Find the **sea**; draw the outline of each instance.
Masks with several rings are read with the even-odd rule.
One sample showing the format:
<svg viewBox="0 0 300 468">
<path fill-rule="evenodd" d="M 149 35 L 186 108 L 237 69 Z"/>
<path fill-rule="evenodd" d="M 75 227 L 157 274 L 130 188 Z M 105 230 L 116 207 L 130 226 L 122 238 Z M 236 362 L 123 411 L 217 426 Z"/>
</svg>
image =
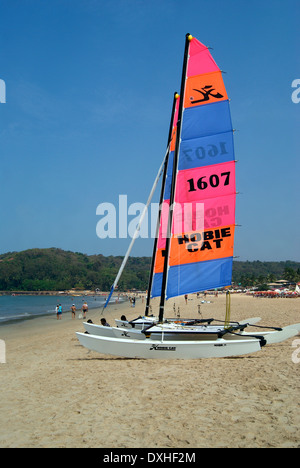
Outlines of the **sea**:
<svg viewBox="0 0 300 468">
<path fill-rule="evenodd" d="M 48 296 L 14 295 L 4 295 L 0 297 L 0 326 L 7 324 L 49 315 L 55 315 L 55 309 L 58 304 L 61 304 L 63 308 L 63 313 L 67 313 L 71 314 L 70 308 L 74 303 L 76 307 L 76 314 L 80 313 L 83 302 L 87 302 L 89 309 L 101 308 L 104 304 L 106 300 L 106 296 L 65 296 L 61 295 L 53 296 Z M 116 298 L 112 297 L 109 304 L 116 303 Z M 123 297 L 120 297 L 118 302 L 122 302 L 124 301 Z"/>
</svg>

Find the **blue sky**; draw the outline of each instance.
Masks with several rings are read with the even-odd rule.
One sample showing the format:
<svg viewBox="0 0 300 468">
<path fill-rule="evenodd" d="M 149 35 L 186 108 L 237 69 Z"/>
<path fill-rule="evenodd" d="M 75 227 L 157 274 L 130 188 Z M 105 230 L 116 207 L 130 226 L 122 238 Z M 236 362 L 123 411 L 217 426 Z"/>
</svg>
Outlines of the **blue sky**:
<svg viewBox="0 0 300 468">
<path fill-rule="evenodd" d="M 299 1 L 194 0 L 186 1 L 172 0 L 0 0 L 0 78 L 6 82 L 6 104 L 0 103 L 0 150 L 1 160 L 0 183 L 1 198 L 0 211 L 0 253 L 37 247 L 41 248 L 54 247 L 91 254 L 124 255 L 131 239 L 99 239 L 96 234 L 97 217 L 96 208 L 100 203 L 109 202 L 118 206 L 118 194 L 128 194 L 128 204 L 146 201 L 165 151 L 173 93 L 179 89 L 185 36 L 188 31 L 206 45 L 213 47 L 212 53 L 220 68 L 225 71 L 224 80 L 231 103 L 237 165 L 237 188 L 240 193 L 237 200 L 236 223 L 243 225 L 236 230 L 235 254 L 241 260 L 300 260 L 299 235 L 299 125 L 300 104 L 292 103 L 292 81 L 300 78 L 299 55 Z M 152 239 L 137 239 L 133 255 L 152 255 Z"/>
</svg>

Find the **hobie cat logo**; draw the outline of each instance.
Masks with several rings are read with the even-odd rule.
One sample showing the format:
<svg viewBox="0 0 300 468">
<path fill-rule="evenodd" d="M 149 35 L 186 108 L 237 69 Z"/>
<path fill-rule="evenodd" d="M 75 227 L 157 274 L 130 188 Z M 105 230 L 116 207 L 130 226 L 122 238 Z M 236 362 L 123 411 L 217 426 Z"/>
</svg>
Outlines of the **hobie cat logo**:
<svg viewBox="0 0 300 468">
<path fill-rule="evenodd" d="M 176 351 L 176 347 L 174 346 L 165 346 L 153 344 L 149 349 L 149 350 L 164 351 Z"/>
<path fill-rule="evenodd" d="M 201 89 L 194 89 L 192 90 L 198 92 L 203 96 L 202 99 L 196 100 L 195 101 L 193 97 L 190 98 L 192 104 L 195 104 L 206 101 L 209 101 L 210 97 L 211 96 L 217 99 L 219 99 L 223 98 L 223 95 L 218 92 L 215 91 L 212 85 L 208 85 L 206 86 L 205 86 Z"/>
<path fill-rule="evenodd" d="M 6 87 L 5 82 L 4 80 L 0 79 L 0 103 L 6 103 Z"/>
</svg>

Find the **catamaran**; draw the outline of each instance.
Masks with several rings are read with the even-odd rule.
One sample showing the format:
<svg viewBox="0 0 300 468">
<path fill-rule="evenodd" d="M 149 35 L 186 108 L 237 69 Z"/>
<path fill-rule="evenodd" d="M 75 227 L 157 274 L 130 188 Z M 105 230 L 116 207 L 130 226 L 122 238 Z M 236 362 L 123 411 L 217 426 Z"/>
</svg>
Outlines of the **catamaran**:
<svg viewBox="0 0 300 468">
<path fill-rule="evenodd" d="M 270 344 L 279 343 L 293 336 L 300 331 L 300 324 L 290 325 L 282 328 L 278 327 L 262 327 L 263 331 L 247 332 L 245 328 L 255 324 L 246 322 L 232 323 L 226 327 L 222 324 L 216 325 L 201 325 L 197 324 L 193 325 L 188 325 L 184 322 L 181 324 L 176 321 L 167 323 L 150 325 L 143 329 L 114 327 L 109 327 L 87 322 L 83 323 L 86 332 L 92 335 L 119 338 L 141 340 L 149 339 L 161 341 L 183 340 L 187 341 L 212 340 L 222 337 L 229 339 L 236 339 L 239 337 L 253 337 L 265 340 L 265 344 Z"/>
<path fill-rule="evenodd" d="M 297 328 L 277 329 L 266 333 L 274 337 L 269 339 L 262 333 L 249 334 L 243 330 L 248 324 L 232 324 L 228 319 L 224 325 L 200 324 L 183 324 L 165 323 L 164 316 L 166 299 L 231 285 L 235 223 L 235 162 L 232 125 L 228 98 L 221 72 L 208 48 L 191 35 L 186 35 L 180 94 L 175 93 L 166 154 L 147 203 L 147 208 L 159 178 L 163 174 L 157 230 L 153 251 L 145 316 L 149 317 L 150 297 L 160 297 L 158 321 L 145 330 L 125 330 L 118 327 L 105 327 L 84 324 L 88 333 L 76 333 L 80 343 L 87 348 L 101 353 L 134 358 L 191 359 L 234 356 L 257 352 L 268 342 L 285 339 L 298 333 Z M 128 251 L 109 295 L 108 302 L 118 281 L 145 214 L 144 210 Z"/>
</svg>

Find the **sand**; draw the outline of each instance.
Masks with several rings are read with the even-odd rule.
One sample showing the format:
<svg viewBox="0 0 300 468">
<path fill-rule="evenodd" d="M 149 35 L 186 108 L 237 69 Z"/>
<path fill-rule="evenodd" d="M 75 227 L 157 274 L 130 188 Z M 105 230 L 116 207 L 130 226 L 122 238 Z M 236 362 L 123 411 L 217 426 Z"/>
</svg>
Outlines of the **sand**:
<svg viewBox="0 0 300 468">
<path fill-rule="evenodd" d="M 137 360 L 101 355 L 83 348 L 76 339 L 75 332 L 84 330 L 80 319 L 72 320 L 69 312 L 59 321 L 53 316 L 0 327 L 0 338 L 6 342 L 6 363 L 0 365 L 1 398 L 0 407 L 0 447 L 67 447 L 142 448 L 261 447 L 300 447 L 299 379 L 300 363 L 293 362 L 292 356 L 297 350 L 293 345 L 300 337 L 290 339 L 282 343 L 265 347 L 258 353 L 237 358 L 171 361 L 163 360 Z M 264 325 L 287 325 L 299 322 L 299 299 L 259 299 L 239 294 L 232 296 L 232 319 L 241 320 L 248 317 L 260 316 Z M 129 319 L 143 313 L 144 305 L 139 298 L 134 310 L 127 304 L 111 306 L 105 316 L 111 324 L 124 313 Z M 203 317 L 217 317 L 223 319 L 225 314 L 225 295 L 206 297 L 213 303 L 200 305 Z M 187 306 L 182 298 L 176 300 L 176 307 L 180 307 L 181 317 L 198 317 L 197 306 L 201 301 L 190 295 Z M 99 323 L 99 310 L 87 313 L 95 323 Z M 169 302 L 167 316 L 173 316 L 173 301 Z M 157 300 L 153 300 L 153 310 L 156 311 Z"/>
</svg>

